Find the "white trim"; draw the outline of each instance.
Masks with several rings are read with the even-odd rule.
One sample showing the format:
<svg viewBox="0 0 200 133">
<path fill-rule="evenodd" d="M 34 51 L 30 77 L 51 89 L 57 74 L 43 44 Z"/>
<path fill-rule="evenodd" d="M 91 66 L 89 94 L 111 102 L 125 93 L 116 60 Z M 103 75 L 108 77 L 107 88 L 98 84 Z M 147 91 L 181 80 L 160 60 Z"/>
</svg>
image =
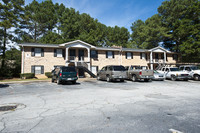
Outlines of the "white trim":
<svg viewBox="0 0 200 133">
<path fill-rule="evenodd" d="M 22 63 L 21 68 L 22 66 L 21 71 L 22 75 L 24 72 L 24 47 L 22 45 Z"/>
<path fill-rule="evenodd" d="M 170 51 L 166 49 L 159 46 L 154 48 L 153 48 L 147 51 L 149 51 L 152 52 L 150 51 L 155 52 L 153 51 L 158 52 L 163 52 L 172 53 Z M 162 50 L 160 51 L 155 51 L 157 50 Z"/>
<path fill-rule="evenodd" d="M 61 44 L 58 46 L 67 46 L 68 45 L 80 43 L 85 45 L 91 48 L 96 48 L 96 47 L 88 43 L 84 42 L 80 40 L 77 40 L 73 41 Z"/>
</svg>

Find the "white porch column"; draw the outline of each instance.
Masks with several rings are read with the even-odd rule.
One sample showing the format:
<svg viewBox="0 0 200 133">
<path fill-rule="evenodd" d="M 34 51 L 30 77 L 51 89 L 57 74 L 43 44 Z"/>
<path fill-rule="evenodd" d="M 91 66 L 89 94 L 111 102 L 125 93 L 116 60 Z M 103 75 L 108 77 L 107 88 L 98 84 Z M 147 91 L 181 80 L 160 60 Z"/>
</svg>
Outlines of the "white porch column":
<svg viewBox="0 0 200 133">
<path fill-rule="evenodd" d="M 152 71 L 153 69 L 153 63 L 152 65 L 153 61 L 153 52 L 151 50 L 150 57 L 150 61 L 151 65 L 150 63 L 151 69 Z"/>
<path fill-rule="evenodd" d="M 164 52 L 164 65 L 166 62 L 166 52 Z"/>
<path fill-rule="evenodd" d="M 91 70 L 90 57 L 90 48 L 87 48 L 88 54 L 88 70 L 92 71 Z"/>
<path fill-rule="evenodd" d="M 22 45 L 22 57 L 21 70 L 22 75 L 24 72 L 24 47 Z"/>
<path fill-rule="evenodd" d="M 68 62 L 69 58 L 68 53 L 69 47 L 66 47 L 65 59 L 65 63 L 67 63 L 64 65 L 68 66 L 70 64 Z"/>
</svg>

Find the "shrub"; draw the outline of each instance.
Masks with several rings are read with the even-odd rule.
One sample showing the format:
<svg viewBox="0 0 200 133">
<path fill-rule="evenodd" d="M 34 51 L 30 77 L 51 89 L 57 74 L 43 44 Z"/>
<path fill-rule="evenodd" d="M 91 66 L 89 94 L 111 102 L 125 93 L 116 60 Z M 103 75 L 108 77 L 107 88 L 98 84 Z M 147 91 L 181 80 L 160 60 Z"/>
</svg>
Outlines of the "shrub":
<svg viewBox="0 0 200 133">
<path fill-rule="evenodd" d="M 50 72 L 45 72 L 45 76 L 49 77 L 47 78 L 52 78 L 52 73 Z"/>
<path fill-rule="evenodd" d="M 25 74 L 20 74 L 20 77 L 26 79 L 30 79 L 35 77 L 35 74 L 33 73 L 23 73 Z"/>
</svg>

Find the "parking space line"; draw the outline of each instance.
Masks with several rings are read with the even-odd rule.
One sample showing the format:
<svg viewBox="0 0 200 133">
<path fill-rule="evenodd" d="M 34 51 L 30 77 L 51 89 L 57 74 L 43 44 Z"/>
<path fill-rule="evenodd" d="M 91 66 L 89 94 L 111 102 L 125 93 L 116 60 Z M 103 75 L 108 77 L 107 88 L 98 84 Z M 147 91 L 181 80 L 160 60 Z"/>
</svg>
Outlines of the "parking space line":
<svg viewBox="0 0 200 133">
<path fill-rule="evenodd" d="M 171 131 L 173 133 L 183 133 L 183 132 L 173 129 L 169 129 L 169 131 Z"/>
</svg>

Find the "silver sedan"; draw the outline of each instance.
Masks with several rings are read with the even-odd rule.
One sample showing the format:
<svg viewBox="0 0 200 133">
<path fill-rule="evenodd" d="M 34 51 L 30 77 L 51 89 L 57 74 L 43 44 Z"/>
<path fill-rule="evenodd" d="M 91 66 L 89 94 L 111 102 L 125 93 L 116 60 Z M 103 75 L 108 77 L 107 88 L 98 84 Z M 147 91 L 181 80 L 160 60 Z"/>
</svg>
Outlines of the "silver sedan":
<svg viewBox="0 0 200 133">
<path fill-rule="evenodd" d="M 164 74 L 162 74 L 158 72 L 155 70 L 154 71 L 154 76 L 152 80 L 156 80 L 163 81 L 165 80 L 165 78 Z"/>
</svg>

